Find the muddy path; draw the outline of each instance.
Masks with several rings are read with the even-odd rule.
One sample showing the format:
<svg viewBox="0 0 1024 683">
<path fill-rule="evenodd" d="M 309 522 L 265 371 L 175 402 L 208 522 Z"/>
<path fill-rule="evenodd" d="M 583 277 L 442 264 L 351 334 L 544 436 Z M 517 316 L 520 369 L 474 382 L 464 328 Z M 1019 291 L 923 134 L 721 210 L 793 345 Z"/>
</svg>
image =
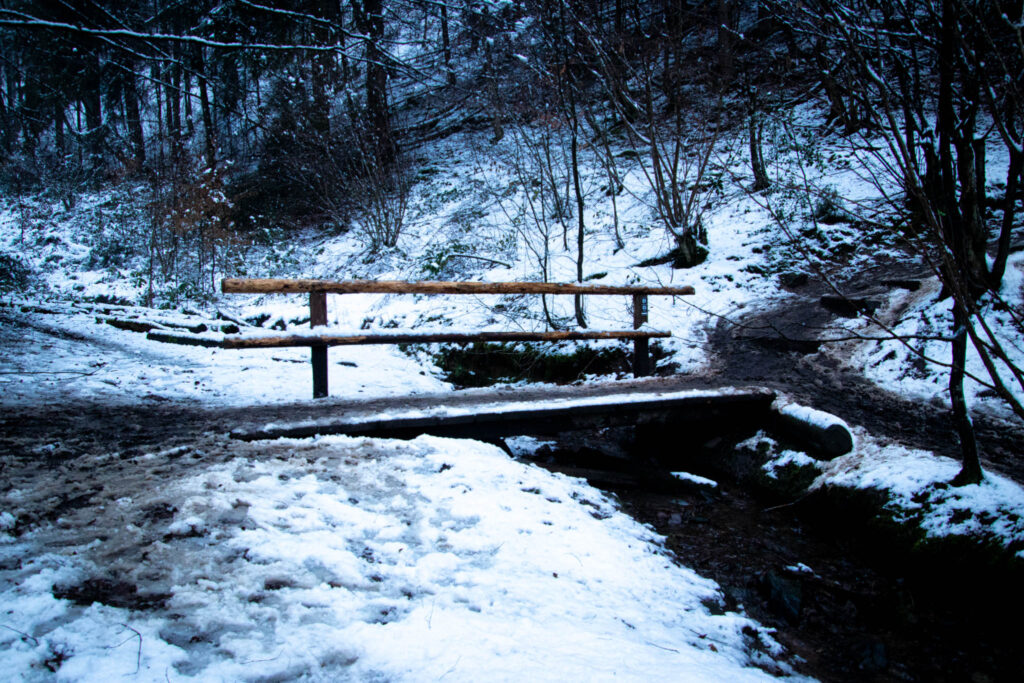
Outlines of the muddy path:
<svg viewBox="0 0 1024 683">
<path fill-rule="evenodd" d="M 762 386 L 782 392 L 797 402 L 830 412 L 876 435 L 959 460 L 959 441 L 945 400 L 932 402 L 896 394 L 873 382 L 841 360 L 841 354 L 818 340 L 844 336 L 836 331 L 836 323 L 855 315 L 857 305 L 884 309 L 888 299 L 904 289 L 921 286 L 930 274 L 918 265 L 900 260 L 888 260 L 855 271 L 839 270 L 826 280 L 813 276 L 787 289 L 792 295 L 773 306 L 734 318 L 718 320 L 709 332 L 710 355 L 714 360 L 707 376 L 715 385 L 746 384 Z M 1024 425 L 1018 420 L 1001 417 L 981 409 L 972 414 L 984 466 L 1024 484 Z M 837 296 L 837 291 L 849 298 L 850 305 Z M 889 311 L 890 319 L 901 310 Z M 883 337 L 882 330 L 873 333 Z"/>
</svg>

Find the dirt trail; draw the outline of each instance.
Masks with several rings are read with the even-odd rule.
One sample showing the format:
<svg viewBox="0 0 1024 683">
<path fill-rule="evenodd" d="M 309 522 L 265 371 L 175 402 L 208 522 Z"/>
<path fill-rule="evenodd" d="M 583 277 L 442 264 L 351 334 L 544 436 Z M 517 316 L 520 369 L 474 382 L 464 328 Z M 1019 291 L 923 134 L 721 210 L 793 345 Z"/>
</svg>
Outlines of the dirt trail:
<svg viewBox="0 0 1024 683">
<path fill-rule="evenodd" d="M 838 290 L 856 303 L 884 309 L 889 298 L 902 289 L 925 283 L 931 274 L 921 266 L 898 259 L 884 259 L 867 268 L 839 269 L 830 276 L 832 286 L 819 276 L 788 289 L 792 295 L 769 309 L 762 309 L 730 321 L 720 320 L 709 335 L 713 365 L 708 377 L 715 384 L 754 384 L 783 392 L 795 401 L 832 413 L 879 436 L 959 460 L 959 440 L 945 401 L 932 402 L 903 396 L 886 390 L 847 366 L 815 340 L 836 338 L 837 302 L 829 309 L 822 305 L 822 297 L 835 297 Z M 977 410 L 973 416 L 984 466 L 1024 484 L 1024 460 L 1020 456 L 1020 446 L 1024 441 L 1024 424 Z M 901 311 L 889 311 L 889 319 Z"/>
</svg>

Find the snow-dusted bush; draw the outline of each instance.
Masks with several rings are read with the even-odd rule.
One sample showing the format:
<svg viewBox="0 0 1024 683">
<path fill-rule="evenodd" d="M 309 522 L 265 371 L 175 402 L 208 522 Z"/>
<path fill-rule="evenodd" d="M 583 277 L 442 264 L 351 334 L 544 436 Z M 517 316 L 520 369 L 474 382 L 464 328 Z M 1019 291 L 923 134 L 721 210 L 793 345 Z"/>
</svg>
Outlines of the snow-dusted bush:
<svg viewBox="0 0 1024 683">
<path fill-rule="evenodd" d="M 8 253 L 0 253 L 0 293 L 21 291 L 27 288 L 31 280 L 32 270 L 19 256 Z"/>
</svg>

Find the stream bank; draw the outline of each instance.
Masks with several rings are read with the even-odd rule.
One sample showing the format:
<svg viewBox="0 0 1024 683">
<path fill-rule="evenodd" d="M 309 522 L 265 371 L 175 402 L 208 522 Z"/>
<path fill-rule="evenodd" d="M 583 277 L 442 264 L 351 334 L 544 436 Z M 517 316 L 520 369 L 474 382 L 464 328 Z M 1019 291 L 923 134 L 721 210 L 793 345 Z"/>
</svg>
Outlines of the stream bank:
<svg viewBox="0 0 1024 683">
<path fill-rule="evenodd" d="M 735 446 L 750 435 L 740 434 L 705 441 L 705 449 L 662 459 L 650 454 L 674 452 L 671 440 L 662 438 L 660 450 L 651 450 L 659 437 L 649 434 L 638 440 L 621 430 L 610 434 L 566 435 L 566 440 L 547 444 L 532 461 L 557 471 L 587 475 L 592 484 L 615 494 L 623 509 L 664 536 L 666 545 L 682 563 L 721 584 L 725 598 L 715 609 L 741 610 L 777 631 L 776 637 L 788 650 L 795 669 L 824 681 L 1014 681 L 1024 667 L 1024 657 L 1017 645 L 1019 630 L 1005 627 L 1007 617 L 1024 608 L 1019 586 L 1024 574 L 1021 562 L 963 540 L 922 543 L 920 531 L 896 523 L 881 511 L 885 501 L 870 491 L 826 487 L 809 494 L 805 489 L 815 476 L 796 467 L 777 479 L 766 477 L 752 448 Z M 625 457 L 631 449 L 647 456 L 640 471 L 626 472 Z M 680 480 L 667 474 L 678 469 L 699 475 Z M 588 473 L 577 468 L 586 462 L 601 469 Z"/>
</svg>

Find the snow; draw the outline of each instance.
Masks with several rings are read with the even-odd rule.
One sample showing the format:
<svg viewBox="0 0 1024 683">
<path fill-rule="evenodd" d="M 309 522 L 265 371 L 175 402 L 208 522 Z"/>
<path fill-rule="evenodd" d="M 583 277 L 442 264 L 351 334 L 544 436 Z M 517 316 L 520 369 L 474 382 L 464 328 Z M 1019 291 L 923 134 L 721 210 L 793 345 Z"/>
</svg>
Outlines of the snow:
<svg viewBox="0 0 1024 683">
<path fill-rule="evenodd" d="M 3 511 L 0 515 L 0 531 L 7 532 L 13 530 L 16 524 L 17 520 L 9 511 Z"/>
<path fill-rule="evenodd" d="M 762 469 L 769 478 L 776 479 L 779 477 L 779 470 L 786 468 L 787 466 L 808 467 L 816 467 L 818 463 L 817 460 L 802 452 L 789 449 L 783 449 L 777 454 L 762 465 Z"/>
<path fill-rule="evenodd" d="M 118 330 L 95 322 L 93 316 L 76 313 L 45 315 L 36 313 L 14 314 L 15 319 L 5 318 L 0 306 L 0 339 L 6 352 L 0 359 L 0 377 L 6 405 L 35 405 L 41 402 L 70 402 L 76 400 L 100 400 L 131 404 L 141 399 L 155 401 L 175 400 L 224 405 L 243 405 L 291 402 L 308 399 L 312 391 L 307 348 L 241 350 L 230 350 L 180 346 L 147 340 L 143 334 Z M 359 398 L 401 394 L 435 393 L 451 387 L 425 370 L 417 362 L 390 346 L 332 349 L 329 356 L 330 381 Z"/>
<path fill-rule="evenodd" d="M 839 427 L 849 431 L 849 425 L 838 416 L 806 406 L 777 400 L 773 407 L 779 412 L 784 415 L 824 430 L 834 427 Z"/>
<path fill-rule="evenodd" d="M 739 450 L 747 450 L 764 454 L 766 457 L 761 466 L 762 471 L 771 479 L 778 479 L 780 470 L 793 466 L 800 468 L 820 468 L 820 461 L 803 452 L 782 447 L 776 440 L 763 430 L 759 430 L 756 434 L 740 442 L 735 446 Z M 795 408 L 802 407 L 791 404 Z"/>
<path fill-rule="evenodd" d="M 533 456 L 545 446 L 553 446 L 557 442 L 544 440 L 528 436 L 515 436 L 504 439 L 504 443 L 515 457 L 529 457 Z"/>
<path fill-rule="evenodd" d="M 679 472 L 672 472 L 671 475 L 677 479 L 683 481 L 691 482 L 703 486 L 714 488 L 718 488 L 718 483 L 711 479 L 690 473 L 681 471 Z"/>
<path fill-rule="evenodd" d="M 801 562 L 794 565 L 787 566 L 786 570 L 799 575 L 805 575 L 814 576 L 815 574 L 814 570 L 807 565 Z"/>
<path fill-rule="evenodd" d="M 962 536 L 1014 550 L 1018 558 L 1024 559 L 1024 489 L 1017 483 L 989 470 L 981 483 L 955 487 L 948 484 L 959 471 L 959 463 L 950 459 L 935 457 L 932 453 L 881 440 L 857 428 L 857 446 L 853 452 L 821 465 L 822 472 L 812 485 L 811 490 L 829 486 L 878 491 L 887 497 L 886 509 L 898 520 L 918 525 L 928 537 Z"/>
<path fill-rule="evenodd" d="M 359 413 L 346 416 L 346 424 L 355 425 L 393 420 L 413 420 L 426 417 L 491 416 L 527 411 L 554 409 L 589 408 L 613 405 L 627 405 L 635 403 L 664 402 L 686 399 L 713 399 L 717 397 L 756 394 L 768 391 L 764 390 L 726 387 L 719 389 L 624 393 L 611 393 L 599 396 L 556 398 L 542 400 L 516 401 L 508 400 L 496 403 L 476 402 L 470 405 L 447 405 L 441 404 L 425 408 L 388 411 L 376 410 L 371 413 Z M 267 423 L 261 428 L 267 432 L 283 429 L 326 427 L 338 423 L 334 417 L 321 420 L 308 420 L 290 423 Z M 528 437 L 517 437 L 525 450 L 535 446 L 539 448 L 542 443 Z"/>
<path fill-rule="evenodd" d="M 496 447 L 473 442 L 424 437 L 408 442 L 331 437 L 314 440 L 233 445 L 231 456 L 155 490 L 140 490 L 111 504 L 70 512 L 72 518 L 33 530 L 0 546 L 0 566 L 7 567 L 0 586 L 7 677 L 42 681 L 62 652 L 56 677 L 66 680 L 111 680 L 128 675 L 139 680 L 219 680 L 312 678 L 334 680 L 564 680 L 568 678 L 643 680 L 756 680 L 770 677 L 751 663 L 766 656 L 750 647 L 750 636 L 779 651 L 766 631 L 739 613 L 711 614 L 705 604 L 720 599 L 716 584 L 679 565 L 661 548 L 661 538 L 616 509 L 615 505 L 585 482 L 512 461 Z M 51 585 L 70 585 L 104 572 L 137 583 L 140 593 L 171 592 L 165 608 L 135 611 L 98 604 L 80 607 L 50 594 Z M 174 512 L 172 520 L 145 513 L 157 505 Z M 163 456 L 151 454 L 145 466 L 166 465 Z M 84 515 L 97 515 L 91 525 L 77 524 Z"/>
</svg>

